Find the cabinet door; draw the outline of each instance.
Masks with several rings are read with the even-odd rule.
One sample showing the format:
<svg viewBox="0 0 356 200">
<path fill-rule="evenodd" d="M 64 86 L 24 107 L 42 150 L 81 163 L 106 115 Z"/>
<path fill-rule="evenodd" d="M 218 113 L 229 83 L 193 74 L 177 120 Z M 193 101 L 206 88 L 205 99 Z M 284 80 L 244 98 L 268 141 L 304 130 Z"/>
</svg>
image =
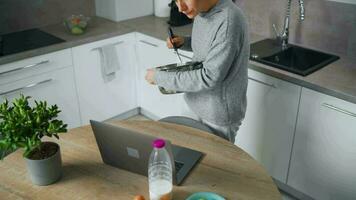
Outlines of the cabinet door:
<svg viewBox="0 0 356 200">
<path fill-rule="evenodd" d="M 62 112 L 60 113 L 59 118 L 69 125 L 69 128 L 72 128 L 80 126 L 80 118 L 79 109 L 74 80 L 73 71 L 73 67 L 68 67 L 62 69 L 27 78 L 0 86 L 0 101 L 3 102 L 6 98 L 10 101 L 18 97 L 22 94 L 32 97 L 31 101 L 33 104 L 33 100 L 38 100 L 47 101 L 49 105 L 57 104 L 59 108 Z"/>
<path fill-rule="evenodd" d="M 345 200 L 350 199 L 356 199 L 356 105 L 348 102 L 303 88 L 299 114 L 291 162 L 290 171 L 287 184 L 316 199 L 328 200 L 335 199 L 341 199 Z"/>
<path fill-rule="evenodd" d="M 135 39 L 134 34 L 129 34 L 92 43 L 76 47 L 72 49 L 74 64 L 76 82 L 77 86 L 82 119 L 84 124 L 88 124 L 90 119 L 102 121 L 113 117 L 135 108 L 137 107 L 136 96 L 135 76 L 136 72 L 134 40 Z M 99 48 L 106 45 L 115 45 L 118 56 L 120 68 L 115 75 L 115 79 L 108 82 L 104 82 L 101 70 L 101 58 Z"/>
<path fill-rule="evenodd" d="M 138 54 L 139 66 L 137 81 L 138 85 L 138 103 L 144 112 L 148 112 L 153 118 L 158 119 L 169 116 L 176 115 L 180 115 L 183 101 L 183 94 L 165 95 L 161 94 L 157 86 L 148 84 L 145 79 L 146 71 L 147 69 L 168 64 L 177 63 L 177 57 L 172 50 L 168 49 L 163 41 L 150 37 L 138 33 L 137 42 L 137 50 Z"/>
<path fill-rule="evenodd" d="M 237 135 L 235 144 L 242 148 L 263 165 L 271 176 L 285 183 L 287 175 L 294 132 L 297 115 L 298 106 L 301 88 L 300 87 L 284 81 L 276 79 L 249 69 L 249 82 L 247 94 L 247 107 L 246 116 Z"/>
</svg>

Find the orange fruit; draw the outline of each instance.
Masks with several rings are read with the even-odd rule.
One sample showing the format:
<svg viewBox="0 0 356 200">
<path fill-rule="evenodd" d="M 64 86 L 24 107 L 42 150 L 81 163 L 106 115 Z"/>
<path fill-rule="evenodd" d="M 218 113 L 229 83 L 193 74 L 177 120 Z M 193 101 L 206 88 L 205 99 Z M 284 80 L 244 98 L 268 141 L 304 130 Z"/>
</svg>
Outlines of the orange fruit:
<svg viewBox="0 0 356 200">
<path fill-rule="evenodd" d="M 134 200 L 145 200 L 144 196 L 140 195 L 138 195 L 134 197 Z"/>
</svg>

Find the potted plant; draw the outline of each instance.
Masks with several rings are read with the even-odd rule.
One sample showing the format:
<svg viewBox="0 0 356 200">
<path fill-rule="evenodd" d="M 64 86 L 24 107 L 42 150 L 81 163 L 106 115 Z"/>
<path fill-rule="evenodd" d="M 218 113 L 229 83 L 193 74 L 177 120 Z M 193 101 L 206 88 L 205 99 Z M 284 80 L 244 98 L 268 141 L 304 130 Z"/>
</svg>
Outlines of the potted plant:
<svg viewBox="0 0 356 200">
<path fill-rule="evenodd" d="M 62 121 L 57 119 L 59 113 L 61 112 L 56 105 L 48 106 L 46 101 L 35 101 L 35 106 L 31 107 L 28 100 L 31 98 L 21 95 L 20 98 L 14 100 L 11 106 L 7 100 L 0 105 L 0 134 L 3 136 L 0 139 L 0 151 L 8 152 L 9 151 L 14 151 L 20 148 L 24 150 L 23 155 L 26 161 L 29 174 L 33 183 L 37 185 L 48 185 L 55 182 L 60 178 L 62 173 L 61 168 L 61 157 L 59 145 L 53 142 L 42 142 L 42 138 L 45 136 L 50 137 L 55 137 L 59 140 L 58 133 L 67 132 L 66 126 Z"/>
</svg>

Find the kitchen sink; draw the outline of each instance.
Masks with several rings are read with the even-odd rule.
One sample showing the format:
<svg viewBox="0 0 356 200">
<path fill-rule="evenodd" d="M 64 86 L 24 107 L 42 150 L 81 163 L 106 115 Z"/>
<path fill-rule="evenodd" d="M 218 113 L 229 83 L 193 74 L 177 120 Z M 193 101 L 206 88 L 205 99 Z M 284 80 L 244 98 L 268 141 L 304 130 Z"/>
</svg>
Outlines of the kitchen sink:
<svg viewBox="0 0 356 200">
<path fill-rule="evenodd" d="M 340 58 L 334 55 L 329 54 L 305 48 L 290 44 L 289 43 L 287 49 L 282 49 L 281 45 L 276 40 L 270 39 L 266 39 L 252 44 L 251 47 L 250 59 L 254 61 L 274 67 L 294 73 L 299 75 L 306 76 L 337 60 Z"/>
</svg>

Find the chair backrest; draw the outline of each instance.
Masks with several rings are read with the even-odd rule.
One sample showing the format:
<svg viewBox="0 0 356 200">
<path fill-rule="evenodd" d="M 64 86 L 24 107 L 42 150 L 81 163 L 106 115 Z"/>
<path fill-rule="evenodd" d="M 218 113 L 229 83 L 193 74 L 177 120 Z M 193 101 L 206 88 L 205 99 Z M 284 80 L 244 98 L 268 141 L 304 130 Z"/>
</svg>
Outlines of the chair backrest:
<svg viewBox="0 0 356 200">
<path fill-rule="evenodd" d="M 159 121 L 171 123 L 182 125 L 198 129 L 213 134 L 213 131 L 206 125 L 198 121 L 187 117 L 181 116 L 170 116 L 160 119 Z"/>
</svg>

